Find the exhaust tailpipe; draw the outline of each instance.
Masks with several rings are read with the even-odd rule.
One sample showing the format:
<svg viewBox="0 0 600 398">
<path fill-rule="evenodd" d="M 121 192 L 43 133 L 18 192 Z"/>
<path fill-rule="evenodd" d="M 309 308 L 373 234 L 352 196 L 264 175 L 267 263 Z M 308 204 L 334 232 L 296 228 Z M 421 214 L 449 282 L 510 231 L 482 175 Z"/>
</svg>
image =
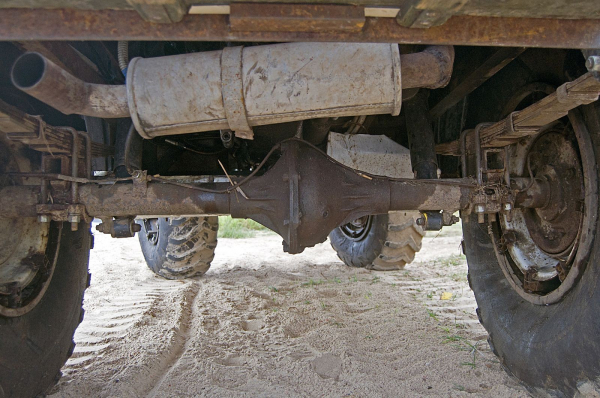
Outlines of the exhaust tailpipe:
<svg viewBox="0 0 600 398">
<path fill-rule="evenodd" d="M 19 57 L 13 66 L 11 73 L 12 83 L 21 90 L 65 114 L 77 114 L 102 118 L 121 118 L 130 116 L 127 103 L 126 88 L 122 85 L 105 85 L 86 83 L 75 77 L 40 54 L 33 52 L 28 52 Z"/>
<path fill-rule="evenodd" d="M 435 88 L 444 86 L 450 78 L 454 56 L 453 47 L 430 47 L 422 53 L 400 56 L 397 44 L 331 43 L 286 43 L 251 47 L 230 47 L 217 51 L 152 58 L 134 58 L 127 68 L 127 86 L 98 85 L 82 82 L 38 53 L 26 53 L 17 60 L 12 70 L 12 80 L 16 87 L 67 114 L 79 114 L 104 118 L 131 117 L 137 130 L 144 138 L 225 129 L 230 129 L 243 138 L 252 138 L 252 126 L 264 125 L 316 118 L 380 114 L 399 115 L 402 101 L 402 89 L 420 87 Z"/>
</svg>

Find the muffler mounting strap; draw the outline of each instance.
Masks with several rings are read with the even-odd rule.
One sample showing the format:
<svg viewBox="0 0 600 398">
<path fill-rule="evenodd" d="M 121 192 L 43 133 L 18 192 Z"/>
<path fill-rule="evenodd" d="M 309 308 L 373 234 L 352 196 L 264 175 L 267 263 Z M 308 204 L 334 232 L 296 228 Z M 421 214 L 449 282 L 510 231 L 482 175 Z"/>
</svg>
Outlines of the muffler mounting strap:
<svg viewBox="0 0 600 398">
<path fill-rule="evenodd" d="M 222 95 L 225 114 L 230 128 L 234 132 L 237 137 L 245 139 L 253 139 L 253 132 L 248 122 L 244 99 L 242 77 L 242 56 L 243 46 L 225 47 L 222 52 L 221 59 L 221 77 Z"/>
</svg>

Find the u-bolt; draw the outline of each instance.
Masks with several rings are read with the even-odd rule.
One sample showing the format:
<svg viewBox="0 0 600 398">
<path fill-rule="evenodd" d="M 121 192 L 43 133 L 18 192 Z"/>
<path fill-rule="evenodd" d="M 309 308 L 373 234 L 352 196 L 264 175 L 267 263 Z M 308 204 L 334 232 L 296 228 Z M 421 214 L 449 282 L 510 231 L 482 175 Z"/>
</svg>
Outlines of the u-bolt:
<svg viewBox="0 0 600 398">
<path fill-rule="evenodd" d="M 460 138 L 461 150 L 461 166 L 462 176 L 466 178 L 467 174 L 466 144 L 468 132 L 474 131 L 475 148 L 476 164 L 476 170 L 477 182 L 479 186 L 483 186 L 483 181 L 481 163 L 481 139 L 480 137 L 481 129 L 491 126 L 494 123 L 481 123 L 476 126 L 474 130 L 464 130 L 461 134 Z"/>
</svg>

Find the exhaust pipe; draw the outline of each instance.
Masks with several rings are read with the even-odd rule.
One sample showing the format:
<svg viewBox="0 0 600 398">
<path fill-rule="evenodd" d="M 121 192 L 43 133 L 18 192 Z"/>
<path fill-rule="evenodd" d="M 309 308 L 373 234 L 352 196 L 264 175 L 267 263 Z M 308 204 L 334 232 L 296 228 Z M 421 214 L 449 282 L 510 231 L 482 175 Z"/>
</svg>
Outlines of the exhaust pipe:
<svg viewBox="0 0 600 398">
<path fill-rule="evenodd" d="M 11 73 L 12 83 L 21 90 L 65 114 L 77 114 L 102 118 L 116 118 L 129 117 L 125 85 L 105 85 L 86 83 L 75 77 L 40 54 L 33 52 L 28 52 L 19 57 L 13 66 Z"/>
<path fill-rule="evenodd" d="M 420 87 L 437 88 L 447 84 L 451 74 L 454 52 L 452 47 L 430 47 L 422 53 L 400 56 L 397 44 L 331 43 L 286 43 L 251 47 L 230 47 L 217 51 L 152 58 L 134 58 L 127 68 L 127 86 L 98 85 L 82 82 L 38 53 L 26 53 L 17 60 L 12 70 L 12 81 L 16 87 L 66 114 L 78 114 L 106 118 L 131 117 L 137 130 L 143 138 L 226 129 L 231 129 L 240 137 L 252 139 L 252 126 L 280 123 L 316 118 L 380 114 L 399 115 L 402 101 L 402 89 Z"/>
</svg>

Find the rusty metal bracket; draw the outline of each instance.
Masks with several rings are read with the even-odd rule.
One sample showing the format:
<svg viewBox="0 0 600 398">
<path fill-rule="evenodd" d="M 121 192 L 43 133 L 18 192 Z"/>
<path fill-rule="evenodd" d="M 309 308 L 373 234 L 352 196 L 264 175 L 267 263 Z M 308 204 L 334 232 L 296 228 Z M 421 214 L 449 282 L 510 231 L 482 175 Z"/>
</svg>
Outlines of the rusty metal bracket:
<svg viewBox="0 0 600 398">
<path fill-rule="evenodd" d="M 514 123 L 514 117 L 520 112 L 512 112 L 507 116 L 505 120 L 506 124 L 506 134 L 510 136 L 519 135 L 528 135 L 535 134 L 542 126 L 519 126 Z"/>
<path fill-rule="evenodd" d="M 50 217 L 52 221 L 63 222 L 73 222 L 73 218 L 76 214 L 80 217 L 77 223 L 83 220 L 88 223 L 92 221 L 93 218 L 87 212 L 84 204 L 78 203 L 80 204 L 40 204 L 36 205 L 36 212 L 40 215 L 45 215 Z"/>
<path fill-rule="evenodd" d="M 148 185 L 148 178 L 147 171 L 137 170 L 132 173 L 133 185 L 133 189 L 134 195 L 139 196 L 145 196 L 147 191 Z"/>
</svg>

